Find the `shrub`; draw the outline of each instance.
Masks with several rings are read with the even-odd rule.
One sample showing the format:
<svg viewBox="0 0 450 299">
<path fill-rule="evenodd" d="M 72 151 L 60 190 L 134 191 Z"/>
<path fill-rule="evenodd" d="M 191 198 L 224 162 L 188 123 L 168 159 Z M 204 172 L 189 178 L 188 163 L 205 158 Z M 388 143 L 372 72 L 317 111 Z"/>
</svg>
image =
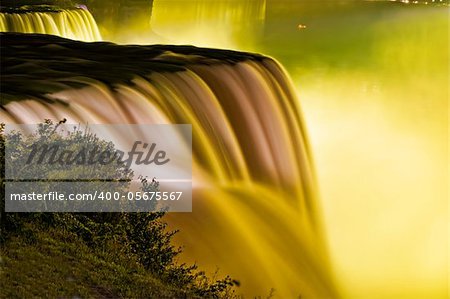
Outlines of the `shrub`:
<svg viewBox="0 0 450 299">
<path fill-rule="evenodd" d="M 110 250 L 137 262 L 149 272 L 166 284 L 183 290 L 188 294 L 196 296 L 212 298 L 230 297 L 233 293 L 233 286 L 240 284 L 228 276 L 223 279 L 210 278 L 203 272 L 198 270 L 196 265 L 178 264 L 177 258 L 181 252 L 181 248 L 174 247 L 171 242 L 172 238 L 178 231 L 168 230 L 167 224 L 163 220 L 165 212 L 143 213 L 6 213 L 4 208 L 5 202 L 5 144 L 10 142 L 9 146 L 16 146 L 16 154 L 20 156 L 30 149 L 19 144 L 29 144 L 51 140 L 78 146 L 82 146 L 88 143 L 92 145 L 113 150 L 114 145 L 104 141 L 94 135 L 76 129 L 66 135 L 54 134 L 60 124 L 55 124 L 48 120 L 39 125 L 37 133 L 26 138 L 15 131 L 8 136 L 4 133 L 5 126 L 1 125 L 0 130 L 1 192 L 1 235 L 0 242 L 5 246 L 14 235 L 26 238 L 27 242 L 34 242 L 36 232 L 42 231 L 54 228 L 73 235 L 81 239 L 93 252 Z M 157 191 L 159 187 L 158 181 L 140 177 L 142 191 Z M 100 169 L 96 171 L 107 171 L 119 177 L 128 177 L 133 176 L 131 172 L 116 164 L 115 168 Z M 116 188 L 127 188 L 127 185 L 120 185 Z M 59 168 L 60 174 L 68 170 Z M 48 168 L 49 173 L 56 170 Z M 77 177 L 77 173 L 73 173 L 73 177 Z"/>
</svg>

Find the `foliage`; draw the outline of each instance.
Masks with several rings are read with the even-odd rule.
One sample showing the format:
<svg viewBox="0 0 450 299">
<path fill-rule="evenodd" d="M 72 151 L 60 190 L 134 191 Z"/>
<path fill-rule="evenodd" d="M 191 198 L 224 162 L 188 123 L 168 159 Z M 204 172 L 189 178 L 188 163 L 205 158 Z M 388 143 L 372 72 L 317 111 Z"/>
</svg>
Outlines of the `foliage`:
<svg viewBox="0 0 450 299">
<path fill-rule="evenodd" d="M 121 265 L 133 273 L 127 279 L 138 273 L 166 287 L 160 289 L 168 292 L 157 296 L 179 297 L 180 292 L 186 297 L 228 298 L 234 294 L 233 287 L 239 283 L 227 276 L 223 279 L 211 279 L 203 272 L 198 270 L 196 265 L 179 264 L 177 259 L 182 250 L 172 245 L 171 240 L 176 231 L 170 231 L 163 220 L 164 212 L 150 213 L 4 213 L 5 195 L 4 185 L 5 169 L 5 142 L 13 142 L 7 146 L 17 146 L 12 154 L 20 156 L 30 149 L 25 146 L 20 146 L 21 140 L 28 144 L 50 140 L 65 143 L 69 146 L 83 147 L 86 142 L 100 147 L 113 149 L 115 145 L 106 142 L 91 134 L 75 129 L 65 135 L 54 134 L 59 125 L 47 119 L 33 135 L 26 137 L 14 132 L 8 137 L 4 132 L 4 126 L 0 127 L 0 157 L 2 174 L 0 180 L 2 192 L 1 234 L 0 241 L 10 265 L 16 264 L 13 252 L 18 251 L 29 256 L 37 255 L 29 251 L 38 250 L 48 242 L 56 244 L 63 249 L 70 246 L 69 242 L 74 242 L 82 247 L 89 259 L 99 259 L 104 262 L 96 262 L 98 268 L 90 269 L 89 275 L 98 276 L 95 271 L 103 275 L 109 275 L 104 268 Z M 113 288 L 116 295 L 131 297 L 141 297 L 147 287 L 152 288 L 144 284 L 134 295 L 125 285 Z M 142 191 L 157 191 L 160 184 L 154 180 L 150 181 L 141 177 Z M 107 170 L 120 177 L 129 177 L 133 174 L 116 163 L 116 168 Z M 47 169 L 56 177 L 67 170 L 60 168 L 59 172 L 54 169 Z M 13 267 L 1 272 L 8 274 L 14 275 Z M 53 253 L 57 258 L 65 261 L 68 257 Z M 93 291 L 88 288 L 81 288 L 80 293 Z M 85 261 L 71 261 L 71 267 L 78 262 L 83 265 Z M 15 248 L 18 246 L 23 247 L 24 242 L 27 248 Z M 128 186 L 122 185 L 117 188 L 125 188 Z M 42 263 L 46 263 L 46 259 L 42 259 Z M 79 254 L 74 256 L 80 258 Z"/>
<path fill-rule="evenodd" d="M 62 194 L 85 194 L 107 192 L 118 192 L 122 194 L 129 188 L 134 172 L 122 161 L 117 158 L 115 144 L 103 140 L 89 130 L 89 126 L 83 129 L 79 126 L 74 126 L 72 130 L 61 126 L 62 122 L 55 124 L 49 119 L 38 125 L 35 132 L 30 133 L 25 130 L 14 130 L 5 135 L 5 169 L 8 179 L 21 179 L 20 184 L 13 184 L 9 186 L 12 193 L 28 194 L 33 192 L 47 195 L 50 191 Z M 62 208 L 63 203 L 69 211 L 84 211 L 89 210 L 104 211 L 109 208 L 120 207 L 117 201 L 108 201 L 106 205 L 101 201 L 48 201 L 19 202 L 14 201 L 14 205 L 21 205 L 24 211 L 32 205 L 41 210 L 53 211 L 50 207 Z M 34 129 L 26 127 L 27 130 Z M 27 182 L 22 180 L 32 180 Z"/>
</svg>

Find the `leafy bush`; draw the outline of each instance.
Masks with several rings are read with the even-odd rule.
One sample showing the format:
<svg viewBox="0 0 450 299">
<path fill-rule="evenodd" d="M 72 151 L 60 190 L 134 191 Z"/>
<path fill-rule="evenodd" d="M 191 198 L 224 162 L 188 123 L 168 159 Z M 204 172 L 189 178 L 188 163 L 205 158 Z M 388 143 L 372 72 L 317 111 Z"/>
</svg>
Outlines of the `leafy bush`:
<svg viewBox="0 0 450 299">
<path fill-rule="evenodd" d="M 7 246 L 11 240 L 18 236 L 30 244 L 39 240 L 39 232 L 56 229 L 63 234 L 71 234 L 80 240 L 95 252 L 112 251 L 122 260 L 135 261 L 147 271 L 159 279 L 165 284 L 181 290 L 185 293 L 195 297 L 220 298 L 233 296 L 233 287 L 240 283 L 227 276 L 223 279 L 211 279 L 203 272 L 198 270 L 196 265 L 178 264 L 177 258 L 181 252 L 180 248 L 175 247 L 171 244 L 172 236 L 178 232 L 169 230 L 163 220 L 164 212 L 146 213 L 6 213 L 4 208 L 5 202 L 5 142 L 13 142 L 9 146 L 16 146 L 17 155 L 23 155 L 29 148 L 21 146 L 19 140 L 27 137 L 31 140 L 21 140 L 28 144 L 50 140 L 65 142 L 69 145 L 83 146 L 87 143 L 96 146 L 113 149 L 114 145 L 106 142 L 94 135 L 76 130 L 65 135 L 54 134 L 59 125 L 47 119 L 32 136 L 25 137 L 13 132 L 11 136 L 6 136 L 3 124 L 0 128 L 1 194 L 1 236 L 0 241 L 3 246 Z M 149 181 L 145 178 L 141 178 L 141 191 L 158 191 L 159 183 L 154 180 Z M 119 177 L 129 177 L 133 174 L 116 163 L 115 169 L 110 168 L 106 171 L 112 172 Z M 127 188 L 124 184 L 117 188 Z M 68 171 L 61 167 L 60 172 Z M 49 172 L 56 169 L 48 169 Z M 105 171 L 104 168 L 97 171 Z"/>
</svg>

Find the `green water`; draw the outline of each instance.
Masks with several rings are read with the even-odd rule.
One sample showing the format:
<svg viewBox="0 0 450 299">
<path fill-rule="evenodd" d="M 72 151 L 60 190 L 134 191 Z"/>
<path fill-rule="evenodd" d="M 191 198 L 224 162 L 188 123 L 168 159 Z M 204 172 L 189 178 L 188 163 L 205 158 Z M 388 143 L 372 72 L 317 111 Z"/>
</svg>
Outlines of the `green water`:
<svg viewBox="0 0 450 299">
<path fill-rule="evenodd" d="M 446 239 L 448 164 L 447 148 L 448 132 L 448 7 L 440 3 L 428 3 L 321 1 L 154 1 L 151 28 L 158 38 L 154 42 L 185 43 L 258 52 L 274 57 L 282 63 L 291 76 L 297 89 L 312 143 L 321 195 L 321 199 L 332 259 L 344 296 L 355 298 L 418 298 L 423 297 L 446 298 L 446 282 L 447 248 L 442 242 Z"/>
<path fill-rule="evenodd" d="M 323 213 L 334 271 L 344 296 L 354 298 L 445 298 L 447 285 L 447 257 L 448 181 L 448 133 L 449 39 L 448 2 L 424 2 L 419 3 L 351 1 L 199 0 L 154 0 L 151 20 L 144 16 L 127 29 L 120 24 L 110 25 L 102 33 L 105 38 L 123 43 L 159 43 L 184 44 L 251 51 L 271 56 L 281 62 L 292 78 L 300 100 L 312 144 Z"/>
<path fill-rule="evenodd" d="M 271 56 L 282 63 L 292 78 L 303 112 L 312 146 L 320 194 L 320 205 L 325 225 L 333 271 L 344 298 L 447 298 L 448 230 L 448 133 L 449 39 L 448 2 L 432 2 L 307 1 L 240 0 L 154 0 L 151 8 L 146 1 L 91 6 L 104 39 L 122 43 L 151 43 L 184 44 L 256 52 Z M 229 207 L 230 201 L 216 201 L 236 229 L 248 232 L 243 242 L 250 242 L 273 280 L 286 287 L 281 294 L 287 294 L 304 273 L 284 256 L 300 256 L 303 248 L 295 248 L 273 218 L 256 217 L 250 218 Z M 295 229 L 301 220 L 296 213 L 271 207 L 270 212 L 277 211 L 277 219 Z M 217 236 L 213 246 L 224 255 L 228 239 L 203 227 L 194 231 Z M 254 209 L 262 203 L 258 198 L 241 196 L 234 204 L 246 203 Z M 230 258 L 224 265 L 240 274 L 242 265 Z M 277 235 L 275 239 L 267 239 L 264 231 L 256 228 L 270 226 Z M 186 246 L 186 255 L 199 244 L 196 239 Z M 196 219 L 211 224 L 207 211 Z M 265 272 L 246 273 L 265 280 Z M 260 292 L 260 285 L 251 285 L 252 292 Z M 205 261 L 205 256 L 189 256 L 195 260 Z M 237 252 L 245 247 L 238 243 L 233 245 Z M 215 251 L 210 256 L 212 263 L 216 261 Z M 273 119 L 274 125 L 286 120 Z M 286 266 L 281 270 L 273 261 Z"/>
</svg>

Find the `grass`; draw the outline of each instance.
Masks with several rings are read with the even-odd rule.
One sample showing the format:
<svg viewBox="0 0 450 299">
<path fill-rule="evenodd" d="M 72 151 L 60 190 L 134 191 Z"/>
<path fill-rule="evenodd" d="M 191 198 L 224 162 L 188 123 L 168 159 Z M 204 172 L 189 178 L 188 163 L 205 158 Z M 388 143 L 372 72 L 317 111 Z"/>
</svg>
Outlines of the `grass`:
<svg viewBox="0 0 450 299">
<path fill-rule="evenodd" d="M 39 125 L 35 135 L 25 137 L 19 133 L 3 134 L 4 125 L 0 125 L 0 225 L 1 263 L 0 286 L 2 298 L 199 298 L 231 298 L 234 293 L 233 287 L 240 283 L 228 276 L 220 280 L 215 276 L 209 277 L 195 265 L 179 264 L 177 258 L 182 249 L 172 245 L 172 236 L 178 231 L 169 229 L 163 220 L 164 212 L 144 213 L 10 213 L 4 212 L 6 202 L 4 180 L 5 167 L 8 163 L 11 169 L 19 169 L 19 177 L 24 177 L 26 169 L 17 165 L 21 157 L 27 157 L 28 143 L 49 141 L 54 142 L 63 141 L 81 148 L 88 143 L 102 149 L 108 145 L 95 135 L 75 131 L 63 137 L 55 132 L 59 125 L 48 120 Z M 118 164 L 112 164 L 110 168 L 96 166 L 96 170 L 110 175 L 115 178 L 127 178 L 133 175 L 132 171 Z M 78 177 L 79 168 L 71 169 L 71 173 L 55 167 L 39 169 L 41 174 L 49 170 L 52 177 Z M 141 177 L 141 190 L 148 192 L 159 190 L 159 182 Z M 8 153 L 8 159 L 4 159 L 6 145 L 17 150 L 13 153 Z M 115 186 L 114 192 L 130 186 Z M 110 149 L 114 151 L 114 146 L 108 142 Z M 28 192 L 35 192 L 37 188 L 33 187 Z"/>
<path fill-rule="evenodd" d="M 76 235 L 61 229 L 55 228 L 44 231 L 34 231 L 33 226 L 29 225 L 27 229 L 29 233 L 13 237 L 1 247 L 0 280 L 0 298 L 134 298 L 196 298 L 197 296 L 166 284 L 161 281 L 143 268 L 132 256 L 128 256 L 113 244 L 109 244 L 105 250 L 91 249 Z"/>
</svg>

